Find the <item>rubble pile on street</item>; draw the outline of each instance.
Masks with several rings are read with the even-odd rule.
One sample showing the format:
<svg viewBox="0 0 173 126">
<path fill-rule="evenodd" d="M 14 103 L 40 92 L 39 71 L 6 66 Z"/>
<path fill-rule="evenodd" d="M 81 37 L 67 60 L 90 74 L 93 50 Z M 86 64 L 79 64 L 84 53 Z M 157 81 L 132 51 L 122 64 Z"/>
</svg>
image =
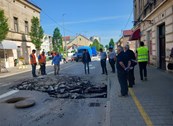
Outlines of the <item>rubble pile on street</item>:
<svg viewBox="0 0 173 126">
<path fill-rule="evenodd" d="M 14 87 L 12 87 L 13 89 L 24 90 L 32 90 L 44 92 L 47 92 L 51 97 L 60 98 L 78 99 L 85 98 L 106 98 L 107 96 L 107 85 L 105 84 L 93 85 L 90 81 L 79 78 L 81 77 L 73 76 L 62 76 L 52 77 L 48 76 L 43 78 L 31 79 L 25 80 L 21 82 Z"/>
</svg>

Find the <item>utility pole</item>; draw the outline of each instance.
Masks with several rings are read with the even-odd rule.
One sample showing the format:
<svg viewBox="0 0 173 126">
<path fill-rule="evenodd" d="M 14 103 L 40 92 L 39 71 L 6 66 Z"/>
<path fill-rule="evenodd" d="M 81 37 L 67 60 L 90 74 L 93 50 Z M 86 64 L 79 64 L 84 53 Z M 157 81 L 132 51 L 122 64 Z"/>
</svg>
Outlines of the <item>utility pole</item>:
<svg viewBox="0 0 173 126">
<path fill-rule="evenodd" d="M 68 56 L 67 48 L 67 44 L 66 39 L 65 32 L 64 19 L 65 14 L 66 13 L 62 14 L 63 18 L 63 27 L 64 35 L 65 47 L 66 56 Z"/>
</svg>

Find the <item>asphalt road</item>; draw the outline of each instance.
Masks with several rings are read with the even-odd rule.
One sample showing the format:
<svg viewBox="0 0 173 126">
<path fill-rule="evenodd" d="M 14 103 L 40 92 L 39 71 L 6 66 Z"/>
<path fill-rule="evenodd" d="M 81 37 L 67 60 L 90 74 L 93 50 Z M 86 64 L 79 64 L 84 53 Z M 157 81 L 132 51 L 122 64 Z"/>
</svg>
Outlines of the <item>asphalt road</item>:
<svg viewBox="0 0 173 126">
<path fill-rule="evenodd" d="M 49 97 L 48 94 L 34 91 L 19 91 L 7 97 L 0 99 L 0 126 L 44 126 L 48 125 L 55 126 L 106 126 L 108 122 L 107 122 L 109 106 L 108 101 L 110 97 L 106 98 L 76 99 L 57 99 Z M 90 74 L 85 76 L 83 66 L 82 62 L 74 62 L 61 65 L 60 75 L 73 75 L 82 77 L 91 81 L 96 84 L 108 83 L 108 77 L 105 75 L 101 75 L 100 63 L 97 61 L 93 61 L 90 65 Z M 28 97 L 33 99 L 37 102 L 35 106 L 27 109 L 16 109 L 13 104 L 4 103 L 5 99 L 12 97 L 16 97 L 17 96 Z M 13 86 L 15 81 L 26 79 L 31 77 L 30 71 L 25 73 L 1 79 L 1 83 L 6 84 L 5 86 L 0 86 L 0 96 L 5 93 L 9 91 L 9 87 Z M 47 67 L 47 72 L 48 76 L 53 76 L 53 66 Z"/>
</svg>

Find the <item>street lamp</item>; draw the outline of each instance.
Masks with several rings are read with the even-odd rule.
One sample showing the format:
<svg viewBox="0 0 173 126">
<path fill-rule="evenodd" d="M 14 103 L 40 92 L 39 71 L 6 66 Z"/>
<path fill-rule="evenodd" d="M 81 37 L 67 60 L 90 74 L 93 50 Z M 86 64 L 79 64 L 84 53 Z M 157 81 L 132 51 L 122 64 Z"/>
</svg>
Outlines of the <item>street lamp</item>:
<svg viewBox="0 0 173 126">
<path fill-rule="evenodd" d="M 66 56 L 68 56 L 67 49 L 67 44 L 65 35 L 65 31 L 64 20 L 65 12 L 63 15 L 62 13 L 63 19 L 63 27 L 64 35 L 65 47 Z"/>
</svg>

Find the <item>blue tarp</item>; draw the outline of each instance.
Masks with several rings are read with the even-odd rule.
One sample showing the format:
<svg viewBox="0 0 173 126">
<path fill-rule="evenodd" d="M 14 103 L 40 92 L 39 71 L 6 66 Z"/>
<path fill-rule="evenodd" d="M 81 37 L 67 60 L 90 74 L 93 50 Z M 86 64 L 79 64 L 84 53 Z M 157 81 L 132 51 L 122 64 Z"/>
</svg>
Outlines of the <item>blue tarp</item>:
<svg viewBox="0 0 173 126">
<path fill-rule="evenodd" d="M 79 51 L 77 52 L 82 54 L 84 49 L 86 49 L 89 53 L 91 57 L 92 55 L 92 51 L 90 47 L 88 46 L 80 46 L 80 48 L 79 46 L 77 50 Z"/>
</svg>

